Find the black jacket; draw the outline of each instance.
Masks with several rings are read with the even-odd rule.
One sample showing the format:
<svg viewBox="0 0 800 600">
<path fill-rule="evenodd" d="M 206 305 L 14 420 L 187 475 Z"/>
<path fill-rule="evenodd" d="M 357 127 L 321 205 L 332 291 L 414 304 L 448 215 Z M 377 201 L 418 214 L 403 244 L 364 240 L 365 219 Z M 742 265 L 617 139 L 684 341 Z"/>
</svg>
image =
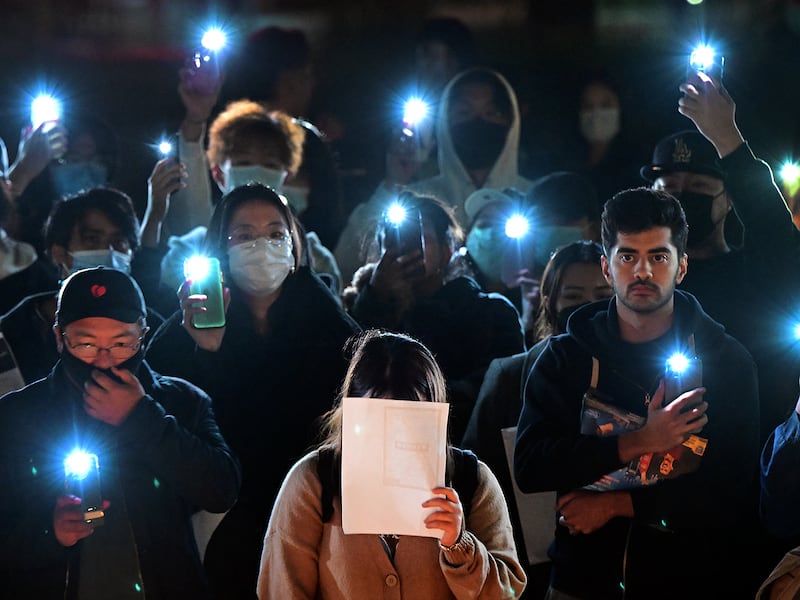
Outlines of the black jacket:
<svg viewBox="0 0 800 600">
<path fill-rule="evenodd" d="M 181 313 L 174 314 L 156 333 L 146 353 L 148 361 L 159 370 L 192 381 L 210 394 L 222 433 L 241 462 L 243 479 L 239 500 L 212 535 L 206 551 L 205 562 L 212 586 L 220 597 L 228 599 L 254 597 L 263 538 L 274 499 L 286 474 L 297 459 L 304 455 L 317 439 L 320 417 L 332 408 L 347 367 L 343 352 L 345 342 L 359 327 L 343 310 L 324 283 L 304 266 L 285 280 L 280 295 L 269 309 L 267 334 L 262 337 L 255 331 L 249 310 L 233 289 L 225 334 L 218 352 L 200 350 L 181 325 Z"/>
<path fill-rule="evenodd" d="M 53 534 L 53 513 L 57 497 L 64 494 L 64 458 L 76 446 L 96 448 L 101 468 L 101 488 L 111 472 L 118 476 L 136 546 L 146 597 L 160 599 L 210 597 L 194 539 L 190 518 L 193 511 L 200 508 L 222 513 L 234 503 L 240 484 L 239 466 L 218 430 L 208 396 L 188 382 L 156 374 L 144 362 L 136 373 L 146 393 L 126 420 L 116 429 L 88 416 L 83 409 L 82 398 L 58 363 L 48 377 L 0 398 L 0 466 L 6 491 L 0 500 L 0 598 L 56 599 L 75 596 L 82 541 L 70 548 L 63 548 Z M 106 519 L 112 519 L 116 506 L 109 507 Z"/>
<path fill-rule="evenodd" d="M 485 293 L 472 278 L 457 277 L 446 284 L 431 297 L 420 301 L 396 320 L 396 308 L 393 303 L 382 302 L 369 285 L 360 290 L 351 312 L 361 326 L 385 328 L 410 335 L 418 339 L 434 354 L 448 383 L 448 395 L 451 406 L 449 432 L 452 440 L 460 440 L 466 427 L 485 373 L 492 359 L 515 354 L 524 350 L 524 339 L 518 312 L 507 298 L 497 293 Z"/>
<path fill-rule="evenodd" d="M 565 527 L 558 526 L 552 551 L 554 584 L 558 590 L 584 598 L 621 598 L 621 582 L 626 586 L 625 598 L 728 597 L 722 591 L 731 571 L 736 549 L 757 521 L 758 397 L 755 368 L 750 354 L 705 313 L 692 295 L 675 291 L 674 326 L 659 339 L 635 345 L 620 339 L 615 300 L 602 301 L 580 308 L 569 320 L 567 334 L 553 337 L 536 362 L 527 381 L 515 452 L 515 471 L 520 488 L 525 492 L 555 490 L 562 494 L 593 483 L 605 475 L 623 467 L 618 454 L 618 436 L 598 437 L 580 433 L 582 399 L 590 384 L 593 356 L 599 360 L 598 388 L 616 407 L 647 417 L 646 401 L 656 392 L 668 356 L 677 350 L 686 351 L 689 337 L 694 334 L 697 355 L 702 359 L 708 422 L 700 434 L 709 441 L 697 471 L 652 485 L 630 489 L 635 516 L 631 519 L 615 517 L 591 534 L 570 535 Z M 737 582 L 739 594 L 746 584 Z"/>
</svg>

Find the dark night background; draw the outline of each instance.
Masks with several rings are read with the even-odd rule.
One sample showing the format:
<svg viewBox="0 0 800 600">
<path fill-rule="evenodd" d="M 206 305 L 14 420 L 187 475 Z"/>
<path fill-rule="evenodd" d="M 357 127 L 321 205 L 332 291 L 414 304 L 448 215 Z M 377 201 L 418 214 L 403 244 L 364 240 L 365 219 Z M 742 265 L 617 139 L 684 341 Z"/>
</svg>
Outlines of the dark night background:
<svg viewBox="0 0 800 600">
<path fill-rule="evenodd" d="M 679 87 L 690 46 L 703 36 L 715 41 L 726 58 L 725 84 L 736 102 L 739 127 L 757 153 L 775 168 L 796 150 L 800 26 L 790 29 L 792 11 L 800 11 L 798 0 L 767 1 L 707 0 L 695 6 L 683 0 L 564 0 L 549 2 L 533 0 L 464 0 L 447 2 L 339 0 L 232 0 L 216 3 L 186 0 L 0 0 L 0 48 L 4 57 L 0 85 L 0 131 L 13 157 L 21 128 L 27 124 L 30 98 L 44 84 L 60 93 L 66 108 L 79 107 L 105 119 L 117 133 L 120 167 L 113 181 L 144 208 L 147 177 L 158 156 L 149 145 L 179 125 L 183 110 L 176 92 L 177 70 L 207 23 L 213 20 L 225 26 L 233 43 L 264 24 L 304 29 L 314 47 L 317 84 L 310 119 L 324 125 L 334 115 L 339 126 L 330 132 L 344 173 L 351 179 L 349 205 L 367 198 L 359 196 L 381 177 L 381 153 L 375 150 L 414 64 L 413 37 L 424 18 L 441 15 L 459 17 L 472 29 L 487 63 L 506 75 L 517 90 L 524 111 L 523 141 L 535 155 L 545 154 L 576 129 L 576 84 L 585 67 L 605 65 L 623 86 L 623 123 L 647 149 L 666 133 L 693 125 L 676 111 Z"/>
</svg>

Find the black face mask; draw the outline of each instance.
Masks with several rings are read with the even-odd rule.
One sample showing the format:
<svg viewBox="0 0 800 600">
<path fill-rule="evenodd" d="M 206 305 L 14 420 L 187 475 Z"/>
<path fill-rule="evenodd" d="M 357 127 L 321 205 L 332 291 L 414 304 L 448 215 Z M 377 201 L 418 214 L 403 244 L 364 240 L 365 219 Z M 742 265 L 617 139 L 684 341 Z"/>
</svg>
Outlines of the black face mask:
<svg viewBox="0 0 800 600">
<path fill-rule="evenodd" d="M 64 348 L 60 356 L 62 365 L 70 380 L 82 391 L 86 382 L 93 380 L 91 373 L 95 370 L 102 372 L 110 378 L 119 382 L 119 378 L 109 369 L 102 369 L 85 362 L 72 354 L 65 348 Z M 144 350 L 140 347 L 136 354 L 114 368 L 121 369 L 125 369 L 136 375 L 144 358 Z"/>
<path fill-rule="evenodd" d="M 500 155 L 505 144 L 508 135 L 509 127 L 504 125 L 489 122 L 478 118 L 452 125 L 450 132 L 454 148 L 459 158 L 466 169 L 480 169 L 492 167 Z"/>
<path fill-rule="evenodd" d="M 712 219 L 712 208 L 715 197 L 711 195 L 692 192 L 680 192 L 673 194 L 679 201 L 684 211 L 689 228 L 687 243 L 688 246 L 695 246 L 701 242 L 706 238 L 714 231 L 716 224 Z"/>
</svg>

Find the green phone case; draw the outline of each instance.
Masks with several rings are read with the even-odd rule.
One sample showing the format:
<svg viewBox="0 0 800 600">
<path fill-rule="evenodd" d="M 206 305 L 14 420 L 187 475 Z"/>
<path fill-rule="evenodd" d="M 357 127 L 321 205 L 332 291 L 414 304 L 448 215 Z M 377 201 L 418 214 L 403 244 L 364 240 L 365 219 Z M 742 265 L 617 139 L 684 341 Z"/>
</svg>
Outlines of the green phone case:
<svg viewBox="0 0 800 600">
<path fill-rule="evenodd" d="M 207 277 L 199 281 L 192 281 L 189 290 L 190 294 L 202 294 L 208 296 L 204 305 L 207 311 L 193 315 L 192 324 L 197 328 L 213 328 L 225 326 L 225 312 L 223 294 L 223 286 L 222 275 L 219 260 L 215 258 L 209 258 L 209 271 Z"/>
</svg>

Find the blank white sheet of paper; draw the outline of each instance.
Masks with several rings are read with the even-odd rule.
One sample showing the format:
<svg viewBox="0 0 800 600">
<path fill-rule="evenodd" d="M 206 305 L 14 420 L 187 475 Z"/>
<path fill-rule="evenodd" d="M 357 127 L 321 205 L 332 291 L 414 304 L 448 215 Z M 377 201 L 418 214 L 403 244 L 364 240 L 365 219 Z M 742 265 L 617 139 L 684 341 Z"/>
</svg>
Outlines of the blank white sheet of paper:
<svg viewBox="0 0 800 600">
<path fill-rule="evenodd" d="M 431 489 L 445 483 L 446 439 L 449 404 L 372 398 L 343 398 L 342 436 L 342 524 L 345 534 L 394 534 L 441 538 L 442 530 L 425 528 L 423 519 L 435 509 L 421 507 L 421 503 L 433 496 Z"/>
</svg>

